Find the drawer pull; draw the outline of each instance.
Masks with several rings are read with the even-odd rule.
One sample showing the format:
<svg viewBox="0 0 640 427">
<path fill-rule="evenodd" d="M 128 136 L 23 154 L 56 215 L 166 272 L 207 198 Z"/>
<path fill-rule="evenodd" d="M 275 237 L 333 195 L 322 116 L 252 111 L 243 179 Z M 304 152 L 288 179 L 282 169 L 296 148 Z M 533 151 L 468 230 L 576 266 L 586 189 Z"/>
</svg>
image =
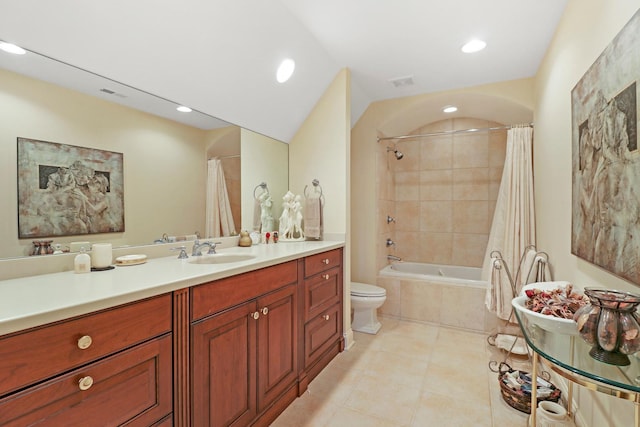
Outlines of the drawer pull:
<svg viewBox="0 0 640 427">
<path fill-rule="evenodd" d="M 260 315 L 259 311 L 257 311 L 252 313 L 251 312 L 250 317 L 253 318 L 255 320 L 257 320 L 260 316 Z"/>
<path fill-rule="evenodd" d="M 327 321 L 330 319 L 330 316 L 327 314 L 326 314 L 321 317 L 325 318 L 323 319 Z"/>
<path fill-rule="evenodd" d="M 325 274 L 321 276 L 326 280 L 330 280 L 329 279 L 330 276 L 327 274 Z"/>
<path fill-rule="evenodd" d="M 329 259 L 324 259 L 323 258 L 322 263 L 328 265 L 330 261 Z"/>
<path fill-rule="evenodd" d="M 84 350 L 88 348 L 92 345 L 92 339 L 89 335 L 85 335 L 81 337 L 77 340 L 77 345 L 79 349 Z"/>
<path fill-rule="evenodd" d="M 79 389 L 83 391 L 88 390 L 93 384 L 94 379 L 90 376 L 88 376 L 80 378 L 78 385 L 79 383 Z"/>
<path fill-rule="evenodd" d="M 262 314 L 265 315 L 267 315 L 269 311 L 268 307 L 264 307 L 262 310 Z"/>
</svg>

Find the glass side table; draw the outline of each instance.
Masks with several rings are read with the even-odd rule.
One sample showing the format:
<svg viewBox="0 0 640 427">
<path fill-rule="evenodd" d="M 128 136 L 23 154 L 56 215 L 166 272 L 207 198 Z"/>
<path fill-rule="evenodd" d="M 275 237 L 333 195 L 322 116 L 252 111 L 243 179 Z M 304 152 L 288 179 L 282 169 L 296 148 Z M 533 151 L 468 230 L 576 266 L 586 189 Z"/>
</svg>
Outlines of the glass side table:
<svg viewBox="0 0 640 427">
<path fill-rule="evenodd" d="M 640 360 L 634 356 L 630 356 L 631 363 L 627 366 L 619 366 L 607 364 L 594 359 L 588 354 L 591 347 L 578 335 L 567 335 L 551 332 L 543 329 L 529 321 L 528 317 L 514 309 L 517 319 L 527 343 L 533 350 L 533 354 L 531 410 L 531 425 L 536 426 L 537 392 L 537 379 L 539 372 L 539 366 L 540 360 L 553 371 L 569 380 L 567 398 L 567 413 L 572 416 L 572 392 L 574 383 L 589 389 L 634 402 L 635 406 L 635 427 L 640 427 Z"/>
</svg>

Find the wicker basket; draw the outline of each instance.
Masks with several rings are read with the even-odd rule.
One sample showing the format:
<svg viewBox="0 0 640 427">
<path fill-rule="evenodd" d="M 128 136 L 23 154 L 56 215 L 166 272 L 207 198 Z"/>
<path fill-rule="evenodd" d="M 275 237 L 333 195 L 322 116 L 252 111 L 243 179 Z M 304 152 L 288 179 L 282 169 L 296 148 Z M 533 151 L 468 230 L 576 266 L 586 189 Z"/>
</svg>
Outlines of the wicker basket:
<svg viewBox="0 0 640 427">
<path fill-rule="evenodd" d="M 501 394 L 506 403 L 513 408 L 525 413 L 530 414 L 531 412 L 531 395 L 519 390 L 515 390 L 508 386 L 503 380 L 504 376 L 515 371 L 509 365 L 504 362 L 499 365 L 499 373 L 498 378 Z M 552 393 L 546 397 L 537 399 L 537 403 L 544 401 L 558 402 L 561 396 L 561 391 L 548 381 L 548 377 L 543 379 L 551 384 Z"/>
</svg>

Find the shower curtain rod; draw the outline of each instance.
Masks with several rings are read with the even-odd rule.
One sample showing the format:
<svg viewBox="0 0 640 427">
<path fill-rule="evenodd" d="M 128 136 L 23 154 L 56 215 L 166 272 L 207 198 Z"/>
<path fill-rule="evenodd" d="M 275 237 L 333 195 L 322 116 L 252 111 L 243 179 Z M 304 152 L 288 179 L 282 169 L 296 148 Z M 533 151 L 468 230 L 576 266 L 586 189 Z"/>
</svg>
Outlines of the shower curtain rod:
<svg viewBox="0 0 640 427">
<path fill-rule="evenodd" d="M 242 156 L 239 154 L 236 155 L 223 156 L 219 156 L 221 157 L 215 156 L 214 157 L 207 159 L 210 160 L 216 158 L 222 160 L 222 159 L 226 159 L 240 157 Z"/>
<path fill-rule="evenodd" d="M 482 129 L 475 128 L 460 130 L 456 130 L 436 132 L 424 134 L 414 135 L 405 135 L 389 137 L 378 137 L 377 142 L 388 140 L 399 139 L 397 140 L 410 139 L 423 137 L 438 136 L 465 133 L 482 132 L 486 132 L 506 129 L 510 129 L 514 127 L 523 126 L 533 127 L 533 123 L 527 123 L 529 124 L 517 125 L 509 125 L 497 127 L 482 128 Z"/>
</svg>

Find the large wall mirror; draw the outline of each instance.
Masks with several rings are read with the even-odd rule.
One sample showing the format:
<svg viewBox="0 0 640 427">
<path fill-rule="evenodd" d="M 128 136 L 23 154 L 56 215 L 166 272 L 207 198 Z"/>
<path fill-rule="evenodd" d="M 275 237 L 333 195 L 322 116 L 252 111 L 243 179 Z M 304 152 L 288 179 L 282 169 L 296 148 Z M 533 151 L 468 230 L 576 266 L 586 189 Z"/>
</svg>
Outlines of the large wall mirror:
<svg viewBox="0 0 640 427">
<path fill-rule="evenodd" d="M 255 187 L 266 182 L 274 202 L 274 216 L 278 218 L 281 201 L 288 188 L 288 145 L 199 112 L 183 113 L 176 111 L 176 103 L 32 52 L 16 56 L 0 51 L 0 111 L 3 119 L 0 128 L 0 176 L 3 183 L 0 187 L 0 258 L 27 256 L 32 252 L 34 239 L 18 239 L 17 137 L 115 152 L 123 153 L 124 232 L 50 237 L 45 238 L 66 247 L 76 241 L 110 242 L 116 247 L 152 244 L 164 235 L 181 237 L 198 233 L 205 238 L 205 207 L 208 161 L 216 157 L 222 161 L 237 232 L 252 228 Z"/>
</svg>

